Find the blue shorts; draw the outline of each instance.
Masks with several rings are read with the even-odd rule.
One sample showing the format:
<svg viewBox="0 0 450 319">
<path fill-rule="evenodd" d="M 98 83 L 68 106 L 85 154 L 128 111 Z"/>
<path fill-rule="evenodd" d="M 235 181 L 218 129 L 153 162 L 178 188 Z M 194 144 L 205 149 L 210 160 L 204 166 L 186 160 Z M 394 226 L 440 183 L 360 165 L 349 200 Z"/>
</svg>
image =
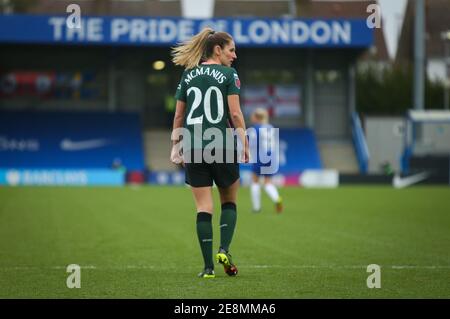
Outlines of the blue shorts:
<svg viewBox="0 0 450 319">
<path fill-rule="evenodd" d="M 254 163 L 252 166 L 252 172 L 258 176 L 272 176 L 276 174 L 276 172 L 272 173 L 262 173 L 261 169 L 264 167 L 268 167 L 272 166 L 270 165 L 271 163 L 264 164 L 260 163 Z"/>
</svg>

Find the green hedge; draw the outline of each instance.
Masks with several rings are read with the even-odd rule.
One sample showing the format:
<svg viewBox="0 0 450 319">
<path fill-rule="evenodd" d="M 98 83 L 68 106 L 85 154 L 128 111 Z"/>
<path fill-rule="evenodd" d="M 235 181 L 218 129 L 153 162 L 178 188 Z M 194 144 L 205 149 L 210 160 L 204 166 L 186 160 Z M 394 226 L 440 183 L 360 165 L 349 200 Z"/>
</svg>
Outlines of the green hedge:
<svg viewBox="0 0 450 319">
<path fill-rule="evenodd" d="M 368 114 L 391 115 L 402 115 L 409 109 L 413 108 L 413 91 L 414 83 L 413 68 L 407 68 L 403 69 L 398 67 L 389 69 L 379 70 L 373 67 L 370 67 L 364 70 L 358 70 L 356 77 L 356 94 L 357 112 Z M 444 84 L 439 82 L 432 82 L 427 78 L 425 86 L 425 109 L 444 109 Z"/>
</svg>

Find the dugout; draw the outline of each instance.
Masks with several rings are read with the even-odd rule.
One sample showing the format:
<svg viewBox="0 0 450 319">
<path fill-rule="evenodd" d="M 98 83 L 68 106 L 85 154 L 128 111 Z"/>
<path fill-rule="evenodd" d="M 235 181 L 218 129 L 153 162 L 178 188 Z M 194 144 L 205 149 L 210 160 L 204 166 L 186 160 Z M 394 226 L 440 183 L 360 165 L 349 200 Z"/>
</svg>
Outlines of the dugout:
<svg viewBox="0 0 450 319">
<path fill-rule="evenodd" d="M 313 129 L 318 137 L 335 138 L 350 136 L 350 115 L 355 109 L 355 94 L 354 71 L 357 57 L 373 43 L 373 36 L 364 19 L 246 19 L 227 18 L 204 21 L 178 18 L 85 17 L 81 29 L 68 29 L 65 25 L 65 18 L 60 16 L 28 15 L 0 16 L 0 29 L 10 31 L 0 33 L 1 80 L 0 85 L 0 108 L 8 110 L 97 111 L 128 111 L 141 113 L 145 127 L 169 127 L 172 116 L 169 97 L 173 95 L 182 71 L 170 62 L 170 48 L 174 43 L 182 41 L 206 25 L 231 33 L 236 42 L 238 58 L 234 66 L 238 70 L 243 87 L 241 99 L 244 113 L 248 114 L 252 108 L 260 106 L 268 107 L 273 116 L 273 123 L 281 127 L 308 127 Z"/>
</svg>

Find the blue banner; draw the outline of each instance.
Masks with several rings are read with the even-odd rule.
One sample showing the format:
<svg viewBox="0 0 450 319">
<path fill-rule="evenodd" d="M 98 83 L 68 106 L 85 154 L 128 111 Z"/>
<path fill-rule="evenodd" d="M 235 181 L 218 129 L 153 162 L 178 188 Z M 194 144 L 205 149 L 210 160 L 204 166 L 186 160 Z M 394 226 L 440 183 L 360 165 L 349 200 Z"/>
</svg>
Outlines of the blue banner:
<svg viewBox="0 0 450 319">
<path fill-rule="evenodd" d="M 82 16 L 80 28 L 71 28 L 69 16 L 21 15 L 0 15 L 0 43 L 80 44 L 123 45 L 157 45 L 170 46 L 188 39 L 208 25 L 218 31 L 225 31 L 231 34 L 239 47 L 324 47 L 328 48 L 343 47 L 370 47 L 373 42 L 373 30 L 367 26 L 365 19 L 236 19 L 230 18 L 203 20 L 163 17 L 106 17 Z"/>
<path fill-rule="evenodd" d="M 185 173 L 183 169 L 179 171 L 172 172 L 168 171 L 153 171 L 148 174 L 147 179 L 147 183 L 151 184 L 162 185 L 184 185 L 185 183 Z"/>
<path fill-rule="evenodd" d="M 143 146 L 139 115 L 130 113 L 75 113 L 65 112 L 57 113 L 37 112 L 33 113 L 19 112 L 1 112 L 0 117 L 0 168 L 48 168 L 55 169 L 68 168 L 75 169 L 98 168 L 105 169 L 112 168 L 121 169 L 140 170 L 144 168 L 144 161 Z"/>
<path fill-rule="evenodd" d="M 120 171 L 108 170 L 55 170 L 57 169 L 41 170 L 36 169 L 22 170 L 12 169 L 6 170 L 0 169 L 0 185 L 15 186 L 30 186 L 34 185 L 45 186 L 120 186 L 125 184 L 125 173 Z"/>
</svg>

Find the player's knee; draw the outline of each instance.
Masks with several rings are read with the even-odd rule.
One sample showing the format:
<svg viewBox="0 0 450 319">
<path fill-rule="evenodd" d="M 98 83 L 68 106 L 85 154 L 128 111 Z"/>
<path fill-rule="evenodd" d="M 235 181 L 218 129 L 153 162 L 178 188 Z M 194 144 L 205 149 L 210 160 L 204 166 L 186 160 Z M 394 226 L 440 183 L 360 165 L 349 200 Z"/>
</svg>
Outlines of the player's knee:
<svg viewBox="0 0 450 319">
<path fill-rule="evenodd" d="M 213 213 L 213 205 L 211 204 L 203 204 L 201 205 L 197 205 L 197 211 L 212 213 L 211 214 Z"/>
</svg>

